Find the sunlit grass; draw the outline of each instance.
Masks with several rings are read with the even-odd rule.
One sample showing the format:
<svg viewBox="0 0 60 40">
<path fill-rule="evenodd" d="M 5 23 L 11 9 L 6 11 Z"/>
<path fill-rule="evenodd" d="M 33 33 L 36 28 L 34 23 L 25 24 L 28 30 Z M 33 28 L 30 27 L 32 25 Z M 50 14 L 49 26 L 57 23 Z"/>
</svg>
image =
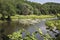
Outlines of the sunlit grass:
<svg viewBox="0 0 60 40">
<path fill-rule="evenodd" d="M 50 18 L 54 18 L 56 16 L 52 15 L 38 15 L 40 16 L 36 15 L 14 15 L 16 16 L 11 16 L 12 21 L 13 20 L 20 19 L 41 19 Z"/>
<path fill-rule="evenodd" d="M 50 18 L 54 18 L 56 16 L 54 15 L 14 15 L 16 16 L 11 16 L 11 20 L 14 21 L 21 19 L 41 19 Z M 8 16 L 5 16 L 6 19 Z M 2 22 L 1 19 L 0 22 Z M 5 19 L 5 21 L 6 21 L 6 20 Z"/>
<path fill-rule="evenodd" d="M 60 20 L 56 20 L 54 21 L 47 21 L 46 24 L 48 27 L 53 29 L 55 26 L 59 31 L 60 29 Z"/>
</svg>

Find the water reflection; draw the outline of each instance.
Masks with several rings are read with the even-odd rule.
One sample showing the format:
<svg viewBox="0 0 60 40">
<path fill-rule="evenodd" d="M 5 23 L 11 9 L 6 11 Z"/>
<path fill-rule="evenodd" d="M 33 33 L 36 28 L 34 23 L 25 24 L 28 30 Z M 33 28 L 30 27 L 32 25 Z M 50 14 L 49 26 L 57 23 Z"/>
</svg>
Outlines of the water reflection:
<svg viewBox="0 0 60 40">
<path fill-rule="evenodd" d="M 0 23 L 0 30 L 4 29 L 4 34 L 7 35 L 13 33 L 15 30 L 17 25 L 16 22 L 9 22 L 11 23 L 7 22 L 3 22 L 5 23 Z"/>
<path fill-rule="evenodd" d="M 17 21 L 13 22 L 15 21 L 11 22 L 6 22 L 0 23 L 0 30 L 4 29 L 2 30 L 4 30 L 4 35 L 7 35 L 17 31 L 23 28 L 27 31 L 31 33 L 29 34 L 31 34 L 36 31 L 36 27 L 40 28 L 42 30 L 43 34 L 46 34 L 48 30 L 46 30 L 46 25 L 45 24 L 46 20 L 43 21 L 42 19 L 41 22 L 34 25 L 26 25 L 22 24 Z M 39 40 L 39 39 L 44 40 L 38 35 L 40 34 L 36 34 L 36 36 L 38 39 Z M 54 37 L 53 32 L 50 32 L 49 30 L 49 35 L 50 33 L 52 37 Z M 25 35 L 25 32 L 23 32 L 22 35 L 23 39 Z"/>
<path fill-rule="evenodd" d="M 30 26 L 31 28 L 31 25 L 24 25 L 20 23 L 19 24 L 16 20 L 15 22 L 6 22 L 0 23 L 0 30 L 4 29 L 2 30 L 4 30 L 4 34 L 7 35 L 19 30 L 23 28 L 27 30 L 27 28 L 28 30 Z M 33 28 L 33 27 L 32 26 L 32 28 Z"/>
</svg>

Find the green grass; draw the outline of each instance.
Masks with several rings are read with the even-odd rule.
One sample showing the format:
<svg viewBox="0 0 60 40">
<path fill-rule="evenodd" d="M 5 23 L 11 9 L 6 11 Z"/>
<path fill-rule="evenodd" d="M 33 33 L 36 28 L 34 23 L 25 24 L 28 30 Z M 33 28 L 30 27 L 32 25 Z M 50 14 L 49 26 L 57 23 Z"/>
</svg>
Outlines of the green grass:
<svg viewBox="0 0 60 40">
<path fill-rule="evenodd" d="M 11 16 L 12 21 L 15 21 L 19 19 L 41 19 L 50 18 L 54 18 L 56 16 L 54 15 L 38 15 L 40 16 L 36 15 L 14 15 L 16 16 Z M 6 19 L 8 16 L 5 16 Z M 0 22 L 4 22 L 2 21 L 0 20 Z M 5 19 L 5 21 L 6 21 L 6 20 Z"/>
<path fill-rule="evenodd" d="M 12 21 L 13 20 L 22 19 L 41 19 L 50 18 L 54 18 L 56 16 L 52 15 L 39 15 L 41 16 L 33 15 L 14 15 L 16 16 L 11 16 Z"/>
<path fill-rule="evenodd" d="M 47 21 L 46 24 L 48 27 L 53 29 L 55 26 L 59 31 L 60 29 L 60 20 L 54 20 L 56 21 L 52 20 L 54 21 Z"/>
</svg>

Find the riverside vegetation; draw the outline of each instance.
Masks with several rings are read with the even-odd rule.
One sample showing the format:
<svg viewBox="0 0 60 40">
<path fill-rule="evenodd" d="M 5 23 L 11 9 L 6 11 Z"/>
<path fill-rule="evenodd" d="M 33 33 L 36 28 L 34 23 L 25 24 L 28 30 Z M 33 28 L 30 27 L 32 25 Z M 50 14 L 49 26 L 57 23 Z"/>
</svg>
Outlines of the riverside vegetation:
<svg viewBox="0 0 60 40">
<path fill-rule="evenodd" d="M 11 40 L 38 40 L 36 37 L 36 35 L 38 32 L 40 36 L 45 40 L 54 40 L 54 38 L 50 37 L 51 36 L 47 33 L 45 36 L 42 32 L 41 29 L 38 28 L 37 31 L 31 34 L 23 29 L 24 30 L 17 31 L 19 32 L 15 32 L 12 34 L 8 35 Z M 26 32 L 26 35 L 23 39 L 22 37 L 22 33 L 23 31 Z"/>
<path fill-rule="evenodd" d="M 50 31 L 55 31 L 53 29 L 60 31 L 60 3 L 54 3 L 54 2 L 47 2 L 48 3 L 40 4 L 40 3 L 32 2 L 27 0 L 0 0 L 0 38 L 1 40 L 38 40 L 38 38 L 36 37 L 36 34 L 39 34 L 41 36 L 43 40 L 60 40 L 60 33 L 58 33 L 58 36 L 56 36 L 56 38 L 53 38 L 47 33 L 46 34 L 43 34 L 43 33 L 40 28 L 36 28 L 38 30 L 31 34 L 30 34 L 30 32 L 28 32 L 24 28 L 23 29 L 20 28 L 18 31 L 14 31 L 12 30 L 13 32 L 11 34 L 7 34 L 7 33 L 10 33 L 12 31 L 11 30 L 8 32 L 6 30 L 9 30 L 10 29 L 10 27 L 12 27 L 11 29 L 14 29 L 15 26 L 19 24 L 19 28 L 20 26 L 22 27 L 21 25 L 22 25 L 26 27 L 32 24 L 32 23 L 33 25 L 40 22 L 41 19 L 46 19 L 46 18 L 54 18 L 57 17 L 58 18 L 58 20 L 51 20 L 46 22 L 46 24 L 48 27 L 46 27 L 48 30 L 50 30 Z M 26 36 L 24 38 L 22 37 L 22 33 L 25 32 L 25 34 Z M 7 35 L 5 35 L 5 33 L 4 33 L 6 31 L 6 33 Z M 6 25 L 5 23 L 7 23 Z M 6 30 L 4 30 L 6 28 Z M 15 29 L 16 30 L 17 28 Z M 18 21 L 16 22 L 16 21 Z M 17 23 L 17 22 L 19 22 Z M 20 25 L 20 24 L 22 24 Z M 1 25 L 3 25 L 1 26 Z M 13 25 L 11 26 L 11 25 Z M 39 38 L 41 38 L 39 37 Z M 14 23 L 13 22 L 14 22 Z M 16 23 L 16 24 L 15 24 Z M 7 25 L 8 25 L 8 26 Z M 6 26 L 7 26 L 7 27 Z M 20 30 L 21 29 L 21 30 Z M 40 40 L 40 39 L 39 40 Z"/>
<path fill-rule="evenodd" d="M 60 33 L 58 33 L 53 30 L 54 29 L 59 31 L 60 32 L 60 20 L 49 20 L 51 21 L 47 21 L 46 24 L 48 27 L 45 27 L 51 31 L 53 31 L 53 32 L 58 34 L 54 36 L 58 37 L 56 39 L 56 40 L 60 40 Z"/>
</svg>

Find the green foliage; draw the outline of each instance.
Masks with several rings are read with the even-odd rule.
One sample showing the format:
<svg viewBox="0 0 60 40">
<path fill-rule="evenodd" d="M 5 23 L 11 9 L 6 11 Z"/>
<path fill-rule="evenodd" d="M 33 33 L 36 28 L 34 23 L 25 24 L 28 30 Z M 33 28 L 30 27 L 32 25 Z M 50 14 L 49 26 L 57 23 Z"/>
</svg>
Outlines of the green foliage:
<svg viewBox="0 0 60 40">
<path fill-rule="evenodd" d="M 54 31 L 53 30 L 55 26 L 57 28 L 54 30 L 59 30 L 60 32 L 60 20 L 54 20 L 56 21 L 52 20 L 53 21 L 47 21 L 46 24 L 48 27 L 48 28 L 52 30 L 53 33 Z M 60 34 L 57 34 L 59 35 L 56 37 L 57 38 L 53 40 L 60 40 Z"/>
<path fill-rule="evenodd" d="M 33 10 L 32 6 L 31 6 L 26 3 L 18 3 L 17 6 L 17 10 L 18 14 L 23 15 L 28 15 L 33 14 Z"/>
<path fill-rule="evenodd" d="M 23 37 L 22 36 L 21 32 L 22 34 L 21 30 L 17 32 L 15 32 L 11 35 L 8 35 L 10 39 L 11 38 L 13 40 L 19 40 Z"/>
<path fill-rule="evenodd" d="M 57 20 L 53 21 L 47 21 L 46 24 L 49 28 L 53 29 L 55 26 L 59 31 L 60 29 L 60 20 L 55 21 Z"/>
<path fill-rule="evenodd" d="M 36 8 L 33 10 L 35 16 L 36 15 L 40 15 L 41 14 L 39 10 Z"/>
<path fill-rule="evenodd" d="M 52 16 L 52 14 L 56 15 L 56 14 L 60 13 L 60 4 L 58 3 L 51 3 L 53 2 L 43 4 L 41 5 L 40 3 L 32 2 L 25 0 L 0 0 L 0 14 L 3 16 L 0 18 L 5 19 L 5 16 L 13 16 L 17 14 L 22 15 L 30 15 L 34 14 L 35 15 L 39 15 L 43 14 L 44 15 L 51 14 Z"/>
<path fill-rule="evenodd" d="M 60 4 L 58 3 L 46 3 L 42 5 L 40 3 L 32 2 L 25 0 L 0 0 L 0 13 L 6 15 L 15 15 L 15 13 L 18 14 L 22 15 L 20 14 L 25 15 L 34 14 L 38 15 L 43 14 L 55 14 L 60 13 L 59 9 L 60 11 L 59 7 L 60 9 Z"/>
<path fill-rule="evenodd" d="M 48 35 L 50 34 L 43 35 L 43 34 L 41 30 L 42 29 L 37 29 L 37 31 L 31 34 L 33 35 L 30 35 L 30 33 L 24 30 L 21 30 L 17 32 L 15 32 L 12 34 L 8 35 L 11 40 L 38 40 L 35 35 L 38 33 L 41 35 L 42 38 L 43 36 L 44 40 L 54 40 Z M 22 37 L 22 32 L 26 32 L 26 35 L 23 39 Z"/>
<path fill-rule="evenodd" d="M 7 2 L 4 1 L 0 2 L 0 13 L 3 15 L 13 15 L 14 12 L 15 14 L 15 8 L 12 4 L 7 1 L 5 1 Z"/>
<path fill-rule="evenodd" d="M 12 21 L 16 21 L 14 20 L 18 19 L 16 20 L 21 19 L 41 19 L 50 18 L 54 18 L 56 16 L 52 15 L 54 16 L 50 15 L 38 15 L 40 16 L 36 15 L 25 15 L 27 16 L 23 15 L 14 15 L 16 16 L 11 16 Z"/>
<path fill-rule="evenodd" d="M 54 3 L 52 2 L 48 3 L 50 2 L 44 4 L 42 5 L 43 9 L 47 12 L 46 13 L 50 14 L 54 14 L 57 15 L 55 14 L 60 13 L 59 11 L 58 13 L 60 6 L 60 4 L 58 3 Z"/>
</svg>

